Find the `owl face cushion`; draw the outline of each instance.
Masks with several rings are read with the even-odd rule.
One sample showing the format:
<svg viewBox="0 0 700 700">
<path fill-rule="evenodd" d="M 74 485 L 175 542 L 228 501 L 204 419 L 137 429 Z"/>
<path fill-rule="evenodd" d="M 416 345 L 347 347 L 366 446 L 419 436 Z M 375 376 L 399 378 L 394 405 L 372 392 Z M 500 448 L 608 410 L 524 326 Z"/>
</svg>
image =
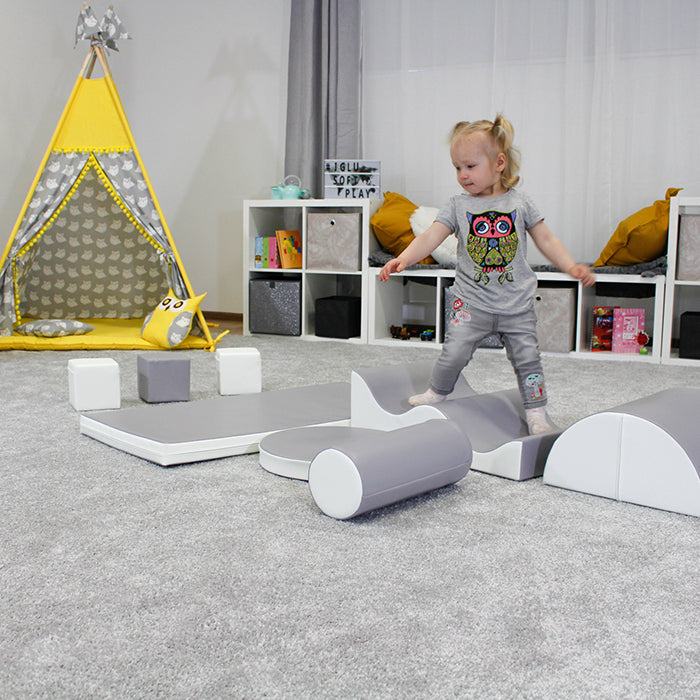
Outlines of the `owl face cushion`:
<svg viewBox="0 0 700 700">
<path fill-rule="evenodd" d="M 190 331 L 194 317 L 200 304 L 206 293 L 192 298 L 183 300 L 176 297 L 171 289 L 168 294 L 146 318 L 142 327 L 141 336 L 146 340 L 160 347 L 167 348 L 172 348 L 182 343 Z"/>
</svg>

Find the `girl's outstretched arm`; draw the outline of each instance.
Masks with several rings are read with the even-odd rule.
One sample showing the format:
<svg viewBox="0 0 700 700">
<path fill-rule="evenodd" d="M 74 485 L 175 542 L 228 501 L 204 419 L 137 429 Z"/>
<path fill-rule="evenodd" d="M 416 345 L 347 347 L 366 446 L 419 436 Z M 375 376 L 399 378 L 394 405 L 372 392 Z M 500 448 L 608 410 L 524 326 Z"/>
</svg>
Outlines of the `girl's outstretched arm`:
<svg viewBox="0 0 700 700">
<path fill-rule="evenodd" d="M 415 238 L 401 254 L 390 260 L 384 265 L 379 274 L 379 280 L 384 281 L 389 279 L 390 274 L 403 271 L 407 267 L 416 263 L 430 255 L 447 237 L 452 232 L 451 229 L 441 222 L 436 221 L 424 232 Z"/>
<path fill-rule="evenodd" d="M 551 231 L 544 221 L 540 221 L 531 228 L 529 232 L 538 249 L 548 260 L 562 271 L 581 281 L 585 287 L 595 285 L 596 277 L 587 264 L 578 263 L 574 260 L 558 237 Z"/>
</svg>

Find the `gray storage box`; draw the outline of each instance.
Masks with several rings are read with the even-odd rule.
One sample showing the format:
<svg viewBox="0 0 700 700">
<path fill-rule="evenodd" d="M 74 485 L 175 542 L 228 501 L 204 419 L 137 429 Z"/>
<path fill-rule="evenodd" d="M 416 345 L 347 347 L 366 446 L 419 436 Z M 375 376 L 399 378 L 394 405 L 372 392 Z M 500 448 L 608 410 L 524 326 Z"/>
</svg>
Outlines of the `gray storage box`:
<svg viewBox="0 0 700 700">
<path fill-rule="evenodd" d="M 700 215 L 695 215 L 683 214 L 680 218 L 678 240 L 677 263 L 677 279 L 687 281 L 700 281 Z"/>
<path fill-rule="evenodd" d="M 344 271 L 359 271 L 361 267 L 361 244 L 360 213 L 331 213 L 309 213 L 308 218 L 306 252 L 306 269 Z"/>
<path fill-rule="evenodd" d="M 281 279 L 250 279 L 249 284 L 249 329 L 251 333 L 264 333 L 284 335 L 301 335 L 301 279 Z"/>
<path fill-rule="evenodd" d="M 569 352 L 573 350 L 575 342 L 576 290 L 573 286 L 561 287 L 549 287 L 544 286 L 538 287 L 535 299 L 535 309 L 537 316 L 537 332 L 540 350 L 554 352 Z"/>
</svg>

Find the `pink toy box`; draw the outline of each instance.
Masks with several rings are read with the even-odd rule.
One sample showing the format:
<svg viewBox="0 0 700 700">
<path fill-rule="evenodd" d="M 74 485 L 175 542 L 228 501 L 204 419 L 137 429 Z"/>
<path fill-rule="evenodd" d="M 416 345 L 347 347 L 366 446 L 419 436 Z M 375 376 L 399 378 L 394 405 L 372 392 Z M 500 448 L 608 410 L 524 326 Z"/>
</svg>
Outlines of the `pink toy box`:
<svg viewBox="0 0 700 700">
<path fill-rule="evenodd" d="M 624 308 L 614 307 L 613 319 L 612 351 L 616 353 L 639 353 L 640 349 L 645 343 L 640 341 L 640 334 L 644 334 L 645 316 L 645 310 L 642 308 Z"/>
</svg>

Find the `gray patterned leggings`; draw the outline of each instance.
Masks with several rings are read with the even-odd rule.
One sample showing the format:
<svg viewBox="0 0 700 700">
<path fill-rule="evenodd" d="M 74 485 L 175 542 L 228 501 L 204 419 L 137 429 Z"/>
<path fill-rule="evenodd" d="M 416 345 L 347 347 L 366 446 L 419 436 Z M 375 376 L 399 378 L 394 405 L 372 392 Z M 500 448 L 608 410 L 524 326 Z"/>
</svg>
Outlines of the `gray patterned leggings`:
<svg viewBox="0 0 700 700">
<path fill-rule="evenodd" d="M 524 313 L 514 315 L 494 314 L 469 307 L 468 303 L 457 302 L 447 329 L 444 346 L 432 372 L 430 387 L 438 394 L 448 394 L 452 392 L 460 372 L 469 363 L 478 344 L 485 338 L 492 334 L 499 336 L 505 347 L 507 356 L 514 369 L 525 409 L 541 407 L 547 405 L 547 396 L 536 332 L 536 316 L 534 308 Z"/>
</svg>

